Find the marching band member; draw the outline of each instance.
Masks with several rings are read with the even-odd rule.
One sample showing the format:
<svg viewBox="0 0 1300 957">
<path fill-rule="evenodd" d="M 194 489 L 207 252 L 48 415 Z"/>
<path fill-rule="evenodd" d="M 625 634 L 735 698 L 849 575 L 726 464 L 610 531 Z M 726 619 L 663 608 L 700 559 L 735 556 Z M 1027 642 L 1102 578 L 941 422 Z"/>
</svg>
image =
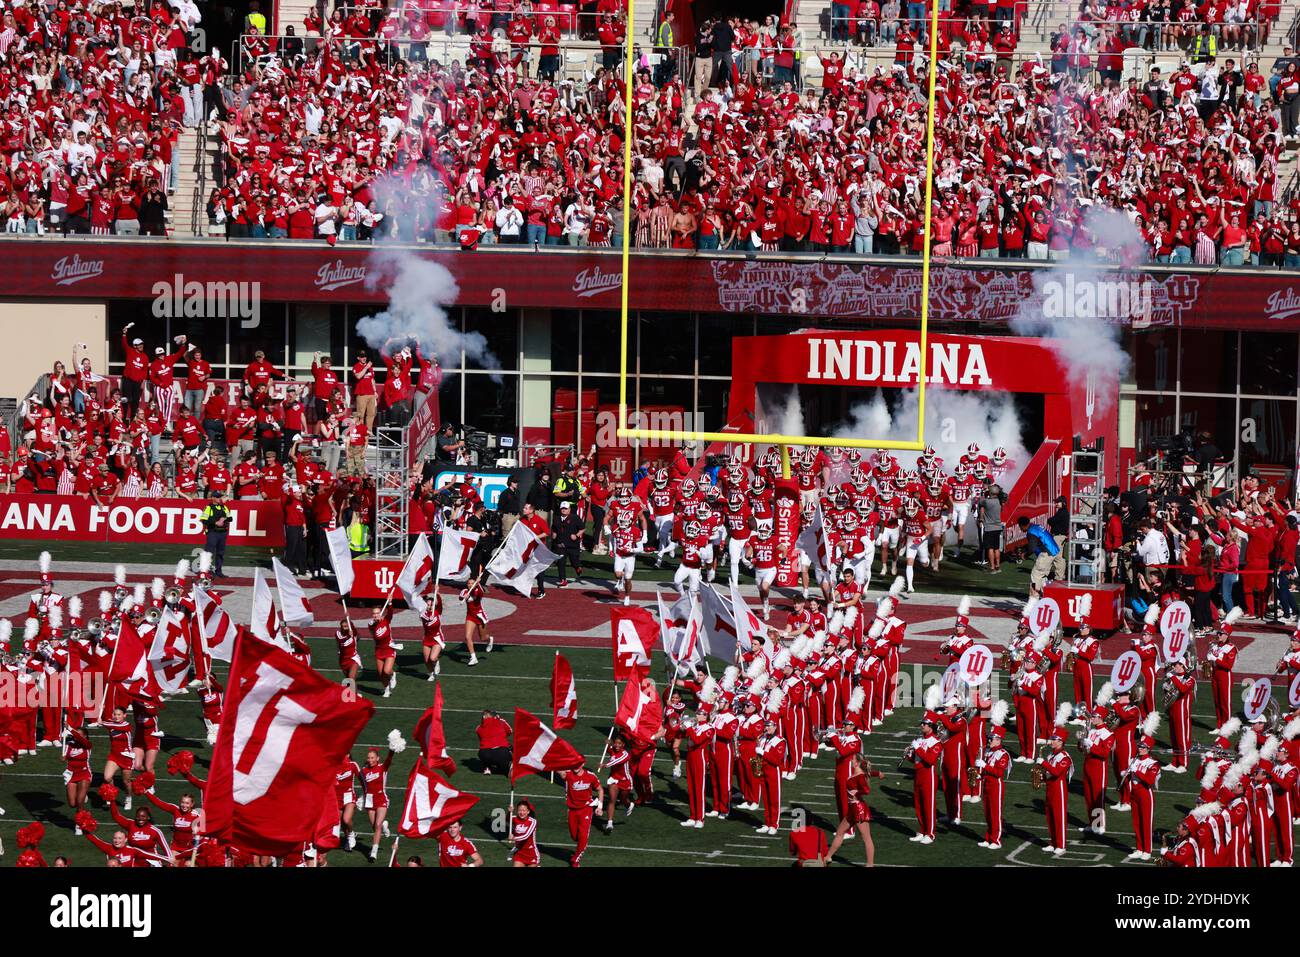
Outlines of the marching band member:
<svg viewBox="0 0 1300 957">
<path fill-rule="evenodd" d="M 1293 862 L 1293 796 L 1299 775 L 1285 746 L 1279 746 L 1266 770 L 1266 776 L 1273 790 L 1274 821 L 1273 828 L 1278 857 L 1271 866 L 1278 867 L 1291 867 Z M 1261 767 L 1266 762 L 1261 759 Z M 1261 755 L 1266 752 L 1262 748 Z"/>
<path fill-rule="evenodd" d="M 966 731 L 965 763 L 961 781 L 963 800 L 975 804 L 981 803 L 979 774 L 972 773 L 974 760 L 984 749 L 986 716 L 995 703 L 988 693 L 989 684 L 987 682 L 981 685 L 969 688 L 969 704 Z"/>
<path fill-rule="evenodd" d="M 1135 849 L 1127 856 L 1129 860 L 1151 860 L 1155 807 L 1155 796 L 1161 772 L 1160 762 L 1151 756 L 1155 741 L 1154 736 L 1160 722 L 1159 713 L 1153 711 L 1143 719 L 1140 737 L 1137 741 L 1137 754 L 1130 762 L 1123 776 L 1124 783 L 1128 784 L 1134 831 Z"/>
<path fill-rule="evenodd" d="M 968 633 L 970 602 L 969 596 L 963 596 L 958 605 L 953 634 L 939 646 L 939 652 L 948 656 L 950 663 L 959 661 L 967 648 L 974 644 L 974 640 Z"/>
<path fill-rule="evenodd" d="M 1111 805 L 1111 809 L 1122 811 L 1131 810 L 1129 779 L 1126 773 L 1136 751 L 1136 743 L 1142 716 L 1140 708 L 1132 702 L 1131 691 L 1117 692 L 1111 708 L 1115 723 L 1113 730 L 1115 739 L 1114 763 L 1119 790 L 1117 803 Z"/>
<path fill-rule="evenodd" d="M 1041 768 L 1046 788 L 1045 807 L 1048 832 L 1048 843 L 1043 850 L 1059 857 L 1065 853 L 1068 812 L 1068 789 L 1073 773 L 1073 762 L 1065 746 L 1069 733 L 1063 722 L 1068 716 L 1064 705 L 1056 717 L 1055 726 L 1049 738 L 1049 751 L 1038 763 Z"/>
<path fill-rule="evenodd" d="M 705 816 L 729 818 L 735 748 L 735 741 L 740 721 L 727 700 L 720 700 L 712 721 L 713 735 L 709 771 L 709 782 L 711 786 L 712 808 Z"/>
<path fill-rule="evenodd" d="M 918 833 L 909 840 L 927 845 L 934 842 L 936 818 L 936 794 L 938 766 L 943 754 L 943 745 L 935 734 L 940 719 L 932 710 L 926 709 L 921 722 L 921 735 L 912 741 L 904 753 L 904 759 L 913 762 L 915 771 L 913 784 L 914 792 L 914 807 L 918 823 Z"/>
<path fill-rule="evenodd" d="M 1109 700 L 1109 682 L 1098 693 L 1098 704 L 1084 710 L 1089 726 L 1087 731 L 1079 733 L 1079 746 L 1083 756 L 1083 791 L 1086 825 L 1079 830 L 1100 835 L 1105 834 L 1105 799 L 1109 766 L 1115 746 L 1115 736 L 1105 723 L 1109 713 L 1103 699 Z"/>
<path fill-rule="evenodd" d="M 1236 606 L 1221 618 L 1219 628 L 1211 637 L 1205 660 L 1212 667 L 1210 681 L 1213 698 L 1216 724 L 1221 726 L 1230 720 L 1233 706 L 1232 699 L 1233 671 L 1238 651 L 1232 640 L 1233 628 L 1244 613 L 1243 606 Z"/>
<path fill-rule="evenodd" d="M 1178 822 L 1174 846 L 1161 850 L 1161 856 L 1166 863 L 1173 866 L 1188 867 L 1205 867 L 1202 847 L 1196 836 L 1201 824 L 1201 819 L 1197 815 L 1202 809 L 1198 808 Z"/>
<path fill-rule="evenodd" d="M 1014 678 L 1013 691 L 1016 713 L 1017 733 L 1020 752 L 1015 760 L 1019 763 L 1033 763 L 1037 745 L 1039 709 L 1044 688 L 1044 679 L 1040 670 L 1039 657 L 1036 652 L 1030 651 L 1025 654 L 1019 674 Z"/>
<path fill-rule="evenodd" d="M 943 752 L 941 766 L 941 784 L 943 789 L 948 822 L 952 825 L 961 824 L 961 794 L 967 759 L 965 750 L 967 722 L 960 697 L 953 693 L 943 702 L 944 710 L 939 716 Z"/>
<path fill-rule="evenodd" d="M 1070 654 L 1072 663 L 1073 701 L 1085 712 L 1094 698 L 1093 679 L 1093 663 L 1097 658 L 1101 648 L 1100 643 L 1092 631 L 1088 618 L 1091 612 L 1092 598 L 1091 593 L 1086 593 L 1081 597 L 1079 614 L 1080 626 L 1070 648 Z"/>
<path fill-rule="evenodd" d="M 856 688 L 850 700 L 849 713 L 840 729 L 827 731 L 826 738 L 828 744 L 834 749 L 836 756 L 835 770 L 834 774 L 836 810 L 841 820 L 846 816 L 848 800 L 847 783 L 850 776 L 852 759 L 862 753 L 862 741 L 857 733 L 854 719 L 852 715 L 860 713 L 866 695 L 862 688 Z"/>
<path fill-rule="evenodd" d="M 1000 700 L 991 707 L 988 744 L 972 765 L 979 773 L 986 826 L 984 839 L 978 846 L 990 849 L 1000 849 L 1002 842 L 1004 794 L 1005 786 L 1011 770 L 1011 760 L 1009 752 L 1003 747 L 1005 732 L 1004 724 L 1009 711 L 1008 703 Z"/>
<path fill-rule="evenodd" d="M 869 777 L 883 777 L 883 773 L 870 767 L 869 762 L 864 765 L 862 757 L 854 753 L 849 759 L 849 775 L 846 780 L 846 803 L 835 835 L 830 845 L 826 858 L 828 862 L 832 860 L 847 834 L 855 829 L 863 840 L 868 867 L 874 867 L 875 850 L 870 831 L 870 809 L 865 799 L 870 792 Z"/>
<path fill-rule="evenodd" d="M 1145 614 L 1142 632 L 1132 640 L 1132 646 L 1141 659 L 1141 679 L 1144 683 L 1145 693 L 1138 705 L 1144 719 L 1153 711 L 1160 649 L 1155 637 L 1157 632 L 1160 609 L 1159 605 L 1153 602 Z"/>
<path fill-rule="evenodd" d="M 1173 694 L 1166 707 L 1170 728 L 1172 753 L 1170 762 L 1164 768 L 1178 774 L 1186 773 L 1192 742 L 1192 729 L 1191 714 L 1196 688 L 1196 677 L 1189 673 L 1184 660 L 1180 658 L 1171 663 L 1170 673 L 1166 678 L 1166 695 Z"/>
<path fill-rule="evenodd" d="M 778 732 L 778 722 L 770 716 L 764 724 L 764 736 L 759 740 L 756 756 L 761 760 L 761 777 L 764 812 L 764 824 L 755 830 L 761 834 L 775 835 L 778 831 L 781 802 L 781 783 L 786 756 L 786 744 Z M 767 708 L 769 715 L 779 711 L 782 695 L 779 688 L 771 693 Z"/>
<path fill-rule="evenodd" d="M 682 716 L 682 741 L 686 754 L 686 790 L 688 798 L 688 816 L 680 826 L 702 828 L 705 814 L 705 793 L 708 758 L 712 748 L 713 730 L 711 726 L 700 720 L 697 714 L 685 711 Z"/>
<path fill-rule="evenodd" d="M 54 584 L 51 572 L 51 554 L 47 551 L 42 551 L 39 556 L 38 563 L 40 579 L 40 591 L 31 596 L 27 615 L 28 619 L 36 619 L 39 623 L 39 634 L 41 638 L 48 637 L 50 631 L 49 614 L 54 607 L 62 605 L 64 597 L 54 590 Z"/>
<path fill-rule="evenodd" d="M 1255 867 L 1271 867 L 1270 855 L 1274 826 L 1274 794 L 1269 774 L 1272 759 L 1266 755 L 1274 754 L 1276 750 L 1268 744 L 1257 753 L 1257 761 L 1251 767 L 1244 791 L 1249 813 L 1249 843 Z"/>
<path fill-rule="evenodd" d="M 758 755 L 758 745 L 766 724 L 759 711 L 760 702 L 751 683 L 750 691 L 741 705 L 742 715 L 738 723 L 737 738 L 737 763 L 740 791 L 743 801 L 737 806 L 746 810 L 757 810 L 760 805 L 762 784 L 761 775 L 754 773 L 754 760 Z"/>
</svg>

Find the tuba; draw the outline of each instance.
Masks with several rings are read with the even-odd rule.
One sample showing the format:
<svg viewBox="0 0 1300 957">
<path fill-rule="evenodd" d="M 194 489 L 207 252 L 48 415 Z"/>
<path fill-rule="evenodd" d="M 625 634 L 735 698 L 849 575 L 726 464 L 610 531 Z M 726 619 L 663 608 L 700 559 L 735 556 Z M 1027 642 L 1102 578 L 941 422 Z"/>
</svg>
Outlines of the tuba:
<svg viewBox="0 0 1300 957">
<path fill-rule="evenodd" d="M 162 618 L 162 612 L 160 608 L 150 607 L 145 614 L 145 621 L 152 626 L 156 626 Z"/>
<path fill-rule="evenodd" d="M 1140 705 L 1145 698 L 1146 691 L 1144 678 L 1139 678 L 1135 685 L 1133 686 L 1131 694 L 1131 700 L 1133 704 Z"/>
</svg>

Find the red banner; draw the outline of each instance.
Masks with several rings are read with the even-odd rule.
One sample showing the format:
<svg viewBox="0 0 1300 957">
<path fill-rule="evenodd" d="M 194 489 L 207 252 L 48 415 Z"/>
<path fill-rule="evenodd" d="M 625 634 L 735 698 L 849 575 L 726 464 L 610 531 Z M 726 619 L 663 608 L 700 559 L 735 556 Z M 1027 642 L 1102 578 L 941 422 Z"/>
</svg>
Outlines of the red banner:
<svg viewBox="0 0 1300 957">
<path fill-rule="evenodd" d="M 320 243 L 274 244 L 263 241 L 202 243 L 112 240 L 58 241 L 49 239 L 6 241 L 6 297 L 41 299 L 154 299 L 162 311 L 188 308 L 189 301 L 222 299 L 244 323 L 258 320 L 239 311 L 244 304 L 271 302 L 382 303 L 387 291 L 366 286 L 372 248 L 363 245 L 330 247 Z M 1027 311 L 1067 324 L 1084 313 L 1135 328 L 1182 326 L 1282 330 L 1300 329 L 1300 277 L 1273 269 L 1224 271 L 1153 266 L 1143 271 L 1075 280 L 1066 265 L 1003 261 L 995 267 L 938 263 L 931 269 L 930 317 L 935 322 L 1003 324 Z M 632 257 L 630 298 L 639 310 L 780 315 L 917 322 L 920 310 L 921 268 L 916 259 L 843 261 L 638 253 Z M 591 250 L 534 252 L 484 248 L 477 252 L 419 249 L 418 256 L 444 264 L 457 279 L 460 304 L 485 307 L 504 298 L 512 307 L 618 309 L 621 271 L 618 253 Z"/>
<path fill-rule="evenodd" d="M 206 503 L 181 499 L 120 499 L 110 505 L 102 506 L 79 496 L 11 494 L 0 496 L 0 539 L 29 539 L 104 542 L 141 542 L 171 544 L 202 545 L 205 537 L 201 516 Z M 282 548 L 285 542 L 282 508 L 279 502 L 236 500 L 228 503 L 232 518 L 227 545 Z"/>
</svg>

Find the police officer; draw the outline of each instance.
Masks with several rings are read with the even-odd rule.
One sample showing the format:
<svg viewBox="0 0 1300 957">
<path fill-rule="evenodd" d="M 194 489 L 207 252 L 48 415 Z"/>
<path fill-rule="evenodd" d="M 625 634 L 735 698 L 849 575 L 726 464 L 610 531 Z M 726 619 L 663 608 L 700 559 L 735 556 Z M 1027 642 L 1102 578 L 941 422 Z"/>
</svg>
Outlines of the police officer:
<svg viewBox="0 0 1300 957">
<path fill-rule="evenodd" d="M 209 501 L 201 516 L 205 531 L 205 550 L 211 554 L 213 559 L 213 579 L 223 578 L 223 564 L 231 517 L 230 508 L 223 502 L 224 494 L 221 490 L 213 490 L 210 494 Z"/>
</svg>

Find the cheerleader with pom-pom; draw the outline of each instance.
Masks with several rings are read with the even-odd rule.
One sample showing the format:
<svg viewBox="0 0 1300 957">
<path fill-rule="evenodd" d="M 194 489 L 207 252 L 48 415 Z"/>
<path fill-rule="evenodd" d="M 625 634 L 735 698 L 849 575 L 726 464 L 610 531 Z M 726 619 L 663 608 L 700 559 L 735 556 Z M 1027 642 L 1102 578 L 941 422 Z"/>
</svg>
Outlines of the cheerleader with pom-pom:
<svg viewBox="0 0 1300 957">
<path fill-rule="evenodd" d="M 119 705 L 113 708 L 110 718 L 101 721 L 101 725 L 109 734 L 109 750 L 103 773 L 103 779 L 106 784 L 112 785 L 120 771 L 124 786 L 129 787 L 136 771 L 140 769 L 137 765 L 131 744 L 133 725 L 128 719 L 125 709 Z M 131 799 L 129 789 L 125 800 L 124 809 L 131 810 Z"/>
<path fill-rule="evenodd" d="M 378 748 L 368 749 L 361 771 L 363 790 L 363 806 L 371 823 L 372 837 L 370 860 L 377 860 L 380 836 L 389 837 L 389 829 L 386 819 L 388 804 L 386 789 L 387 776 L 394 757 L 405 749 L 406 742 L 396 729 L 389 732 L 387 756 L 381 761 Z"/>
<path fill-rule="evenodd" d="M 85 809 L 92 775 L 90 764 L 92 749 L 90 739 L 82 726 L 68 727 L 65 733 L 63 748 L 63 756 L 65 763 L 64 779 L 67 804 L 74 814 Z"/>
</svg>

